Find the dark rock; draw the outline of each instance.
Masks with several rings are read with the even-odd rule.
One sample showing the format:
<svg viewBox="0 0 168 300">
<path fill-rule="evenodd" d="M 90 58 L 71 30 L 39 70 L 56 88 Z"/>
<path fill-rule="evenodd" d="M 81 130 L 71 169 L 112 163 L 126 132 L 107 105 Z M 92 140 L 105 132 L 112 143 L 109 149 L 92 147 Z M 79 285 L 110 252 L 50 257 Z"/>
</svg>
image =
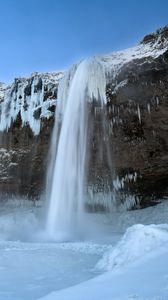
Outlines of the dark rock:
<svg viewBox="0 0 168 300">
<path fill-rule="evenodd" d="M 37 108 L 34 112 L 33 115 L 36 120 L 39 119 L 40 119 L 41 111 L 41 107 Z"/>
<path fill-rule="evenodd" d="M 31 96 L 31 84 L 29 84 L 25 87 L 24 92 L 25 96 Z"/>
<path fill-rule="evenodd" d="M 42 89 L 43 83 L 41 77 L 40 79 L 39 77 L 38 82 L 34 87 L 34 93 L 37 93 L 42 91 Z"/>
</svg>

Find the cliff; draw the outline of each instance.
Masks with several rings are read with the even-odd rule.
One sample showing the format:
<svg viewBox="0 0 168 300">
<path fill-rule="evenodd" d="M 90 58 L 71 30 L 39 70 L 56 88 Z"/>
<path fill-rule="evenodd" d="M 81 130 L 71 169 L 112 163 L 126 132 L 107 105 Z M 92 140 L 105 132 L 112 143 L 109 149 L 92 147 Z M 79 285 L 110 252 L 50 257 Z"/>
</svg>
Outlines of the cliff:
<svg viewBox="0 0 168 300">
<path fill-rule="evenodd" d="M 1 131 L 0 136 L 0 190 L 4 197 L 7 194 L 34 197 L 39 197 L 45 186 L 45 177 L 47 165 L 48 152 L 50 143 L 50 138 L 54 122 L 54 114 L 56 103 L 58 83 L 59 80 L 62 76 L 62 72 L 56 73 L 48 73 L 44 74 L 34 73 L 28 78 L 17 78 L 11 86 L 0 85 L 0 109 L 1 113 L 0 126 Z"/>
<path fill-rule="evenodd" d="M 108 101 L 104 113 L 107 117 L 105 129 L 100 126 L 100 122 L 95 121 L 95 133 L 98 128 L 94 141 L 94 151 L 92 157 L 93 167 L 90 173 L 90 179 L 99 177 L 99 185 L 101 189 L 96 187 L 95 194 L 99 190 L 103 189 L 104 181 L 107 181 L 107 193 L 109 189 L 111 179 L 113 176 L 113 186 L 120 199 L 129 198 L 135 205 L 140 202 L 142 207 L 152 203 L 154 199 L 166 196 L 168 191 L 168 181 L 167 177 L 168 163 L 168 139 L 167 135 L 168 125 L 168 27 L 164 27 L 153 34 L 148 35 L 142 40 L 138 46 L 103 57 L 103 61 L 106 63 L 108 71 L 108 79 L 106 91 Z M 106 142 L 102 143 L 103 150 L 96 161 L 96 155 L 100 150 L 100 140 L 104 139 Z M 110 156 L 112 165 L 113 173 L 112 175 L 106 158 Z"/>
<path fill-rule="evenodd" d="M 135 47 L 100 57 L 106 68 L 107 85 L 106 89 L 107 103 L 103 111 L 94 103 L 90 109 L 89 117 L 93 120 L 93 133 L 89 145 L 90 156 L 89 161 L 89 191 L 91 200 L 94 195 L 98 195 L 96 202 L 100 203 L 99 196 L 102 200 L 102 194 L 115 190 L 117 196 L 125 202 L 125 197 L 132 198 L 134 204 L 148 205 L 154 200 L 167 194 L 168 181 L 167 177 L 168 167 L 168 140 L 167 136 L 168 126 L 168 26 L 147 36 Z M 29 78 L 17 78 L 11 86 L 0 85 L 0 110 L 1 114 L 0 123 L 0 189 L 3 194 L 23 195 L 34 198 L 38 198 L 44 190 L 49 146 L 54 120 L 54 112 L 56 104 L 58 83 L 63 74 L 63 72 L 48 74 L 33 73 Z M 102 115 L 106 117 L 101 123 Z"/>
</svg>

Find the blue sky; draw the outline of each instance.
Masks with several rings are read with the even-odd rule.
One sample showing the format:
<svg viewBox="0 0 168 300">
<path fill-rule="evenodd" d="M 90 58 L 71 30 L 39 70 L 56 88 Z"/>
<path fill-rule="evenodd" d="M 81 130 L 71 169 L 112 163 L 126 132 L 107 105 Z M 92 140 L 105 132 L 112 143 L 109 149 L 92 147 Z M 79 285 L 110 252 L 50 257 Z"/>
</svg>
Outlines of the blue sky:
<svg viewBox="0 0 168 300">
<path fill-rule="evenodd" d="M 67 68 L 73 63 L 83 58 L 97 54 L 106 53 L 116 50 L 119 50 L 134 45 L 146 34 L 154 31 L 161 26 L 168 24 L 168 0 L 63 0 L 0 0 L 0 81 L 11 82 L 14 77 L 28 75 L 35 71 L 52 71 L 61 70 Z"/>
</svg>

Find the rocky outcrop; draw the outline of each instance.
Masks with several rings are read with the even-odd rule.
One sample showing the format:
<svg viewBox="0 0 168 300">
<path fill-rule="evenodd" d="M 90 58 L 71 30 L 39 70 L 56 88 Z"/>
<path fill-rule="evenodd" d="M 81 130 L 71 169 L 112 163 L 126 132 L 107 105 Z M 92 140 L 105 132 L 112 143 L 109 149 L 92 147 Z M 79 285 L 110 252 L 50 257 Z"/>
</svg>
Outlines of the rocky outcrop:
<svg viewBox="0 0 168 300">
<path fill-rule="evenodd" d="M 91 161 L 92 165 L 90 172 L 90 178 L 99 178 L 101 190 L 103 186 L 103 180 L 106 179 L 107 185 L 107 191 L 113 188 L 116 192 L 117 196 L 125 202 L 125 197 L 132 197 L 132 203 L 138 204 L 140 202 L 142 207 L 150 204 L 155 199 L 165 196 L 168 192 L 168 130 L 168 27 L 159 30 L 154 34 L 146 36 L 140 44 L 136 47 L 105 57 L 104 60 L 109 66 L 111 64 L 107 87 L 106 91 L 107 95 L 107 106 L 103 114 L 107 116 L 105 122 L 105 129 L 100 126 L 100 122 L 95 117 L 95 133 L 98 128 L 94 143 L 94 150 Z M 95 153 L 99 152 L 100 142 L 104 136 L 105 141 L 102 145 L 101 155 L 98 155 L 99 159 L 95 160 L 97 156 Z M 110 163 L 106 160 L 109 156 Z M 115 71 L 115 77 L 111 76 Z M 111 174 L 111 170 L 116 170 L 112 173 Z M 111 182 L 113 177 L 113 184 Z"/>
<path fill-rule="evenodd" d="M 103 109 L 94 103 L 90 107 L 89 117 L 92 122 L 90 129 L 93 133 L 89 142 L 88 149 L 90 154 L 89 161 L 89 170 L 88 174 L 90 198 L 94 198 L 94 195 L 98 195 L 97 202 L 98 206 L 103 193 L 110 194 L 111 190 L 115 191 L 116 196 L 125 202 L 125 197 L 132 199 L 133 204 L 141 203 L 141 207 L 147 205 L 152 201 L 167 194 L 168 181 L 167 177 L 168 169 L 168 41 L 168 26 L 150 35 L 146 36 L 138 46 L 106 56 L 100 57 L 106 67 L 107 81 L 106 93 L 107 99 L 107 104 Z M 35 198 L 43 192 L 51 133 L 54 121 L 54 112 L 56 103 L 58 82 L 63 73 L 47 74 L 34 73 L 30 78 L 22 78 L 16 79 L 12 86 L 8 87 L 0 84 L 0 97 L 1 113 L 0 128 L 1 132 L 0 145 L 0 192 L 24 195 Z M 116 201 L 116 198 L 110 200 Z"/>
</svg>

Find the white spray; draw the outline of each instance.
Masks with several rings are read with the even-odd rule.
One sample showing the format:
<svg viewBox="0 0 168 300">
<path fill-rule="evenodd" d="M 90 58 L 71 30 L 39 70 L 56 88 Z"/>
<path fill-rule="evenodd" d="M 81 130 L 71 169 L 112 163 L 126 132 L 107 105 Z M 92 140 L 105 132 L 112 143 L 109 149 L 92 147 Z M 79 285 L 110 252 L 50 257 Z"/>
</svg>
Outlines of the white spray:
<svg viewBox="0 0 168 300">
<path fill-rule="evenodd" d="M 84 198 L 86 178 L 87 140 L 87 135 L 89 130 L 88 125 L 88 115 L 87 111 L 88 103 L 93 100 L 100 101 L 102 106 L 106 101 L 105 90 L 106 84 L 104 67 L 98 59 L 94 58 L 94 59 L 82 61 L 78 66 L 73 66 L 65 75 L 59 84 L 58 95 L 58 99 L 56 111 L 55 127 L 53 133 L 51 153 L 51 164 L 49 174 L 49 182 L 51 182 L 50 204 L 49 205 L 47 220 L 47 232 L 51 237 L 58 236 L 60 234 L 66 234 L 78 227 L 79 223 L 82 219 L 84 211 Z"/>
</svg>

